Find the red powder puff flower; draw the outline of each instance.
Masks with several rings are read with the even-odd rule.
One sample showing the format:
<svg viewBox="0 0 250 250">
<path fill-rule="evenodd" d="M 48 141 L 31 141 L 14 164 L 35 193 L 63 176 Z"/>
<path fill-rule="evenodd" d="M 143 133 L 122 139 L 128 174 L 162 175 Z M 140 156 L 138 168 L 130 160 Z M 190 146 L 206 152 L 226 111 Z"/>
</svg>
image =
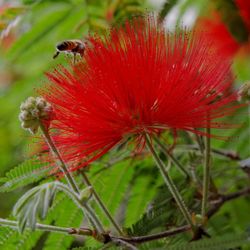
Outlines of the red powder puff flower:
<svg viewBox="0 0 250 250">
<path fill-rule="evenodd" d="M 229 31 L 228 29 L 221 19 L 220 15 L 216 12 L 212 14 L 212 18 L 204 18 L 199 20 L 199 26 L 204 29 L 206 30 L 206 32 L 210 39 L 214 40 L 214 41 L 219 52 L 230 58 L 234 56 L 239 50 L 240 48 L 240 44 L 232 35 Z"/>
<path fill-rule="evenodd" d="M 235 37 L 230 32 L 227 26 L 223 21 L 219 12 L 214 12 L 211 18 L 201 18 L 198 22 L 198 26 L 206 31 L 211 40 L 212 38 L 216 44 L 219 53 L 223 53 L 224 55 L 232 58 L 234 56 L 240 51 L 244 53 L 241 54 L 250 54 L 250 41 L 241 42 L 237 41 Z M 246 0 L 235 0 L 235 3 L 238 9 L 240 17 L 241 17 L 244 25 L 244 27 L 236 27 L 239 29 L 247 29 L 250 38 L 250 1 Z M 235 26 L 238 24 L 234 24 Z"/>
<path fill-rule="evenodd" d="M 250 1 L 248 0 L 236 0 L 236 3 L 239 9 L 240 13 L 241 16 L 245 24 L 248 29 L 248 30 L 250 34 Z"/>
<path fill-rule="evenodd" d="M 111 34 L 103 39 L 96 37 L 91 37 L 89 41 L 91 45 L 86 50 L 85 61 L 74 66 L 71 70 L 61 67 L 53 72 L 47 74 L 51 83 L 43 92 L 43 96 L 52 104 L 56 117 L 50 126 L 58 131 L 54 138 L 55 142 L 64 155 L 66 160 L 85 160 L 85 164 L 98 158 L 129 136 L 133 136 L 141 141 L 145 133 L 151 135 L 158 134 L 168 129 L 192 131 L 191 132 L 199 134 L 203 133 L 198 129 L 209 126 L 213 128 L 226 127 L 231 125 L 219 123 L 216 119 L 232 113 L 237 107 L 231 103 L 237 99 L 237 95 L 229 91 L 232 81 L 228 76 L 230 71 L 230 63 L 219 54 L 214 54 L 210 47 L 206 37 L 198 32 L 189 32 L 167 33 L 154 17 L 148 17 L 144 20 L 135 20 L 118 29 L 114 29 Z"/>
</svg>

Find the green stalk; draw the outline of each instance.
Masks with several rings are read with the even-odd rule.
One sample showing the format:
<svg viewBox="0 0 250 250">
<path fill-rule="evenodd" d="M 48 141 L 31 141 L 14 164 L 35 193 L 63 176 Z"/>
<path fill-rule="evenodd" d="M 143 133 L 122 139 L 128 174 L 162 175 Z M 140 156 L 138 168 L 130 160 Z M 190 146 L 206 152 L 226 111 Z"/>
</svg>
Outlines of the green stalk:
<svg viewBox="0 0 250 250">
<path fill-rule="evenodd" d="M 37 230 L 43 231 L 60 233 L 65 234 L 74 234 L 78 235 L 89 236 L 93 237 L 94 231 L 88 228 L 78 228 L 80 229 L 73 228 L 63 227 L 51 225 L 36 223 L 35 228 Z M 18 221 L 4 219 L 0 218 L 0 226 L 8 227 L 14 229 L 14 230 L 18 230 Z M 105 240 L 102 234 L 99 239 L 99 240 L 103 241 Z M 98 240 L 96 237 L 94 238 L 97 240 Z"/>
<path fill-rule="evenodd" d="M 69 233 L 71 229 L 69 228 L 62 227 L 49 225 L 42 224 L 36 223 L 36 229 L 44 231 L 55 232 L 68 234 Z M 18 228 L 18 222 L 16 221 L 4 219 L 0 218 L 0 225 L 2 226 L 6 226 L 17 230 Z"/>
<path fill-rule="evenodd" d="M 196 134 L 195 135 L 196 139 L 198 144 L 198 146 L 200 150 L 201 154 L 203 154 L 204 150 L 204 144 L 202 139 L 200 135 Z"/>
<path fill-rule="evenodd" d="M 73 190 L 77 193 L 79 193 L 79 189 L 73 177 L 70 172 L 69 172 L 65 162 L 64 161 L 61 155 L 57 149 L 52 139 L 44 125 L 40 122 L 40 127 L 43 133 L 45 140 L 47 143 L 50 149 L 54 155 L 57 159 L 60 164 L 59 165 L 60 170 L 64 173 L 67 181 L 72 190 Z"/>
<path fill-rule="evenodd" d="M 102 225 L 96 215 L 92 209 L 86 202 L 82 202 L 79 197 L 79 193 L 74 192 L 74 191 L 67 186 L 61 183 L 58 184 L 58 189 L 66 193 L 79 207 L 83 209 L 83 212 L 85 209 L 91 219 L 96 229 L 97 227 L 101 232 L 102 233 L 106 232 L 105 231 L 102 226 Z"/>
<path fill-rule="evenodd" d="M 172 162 L 172 163 L 176 165 L 176 166 L 180 171 L 182 173 L 188 178 L 189 178 L 189 174 L 188 172 L 181 164 L 168 150 L 155 135 L 154 139 L 159 146 L 160 146 L 161 150 Z"/>
<path fill-rule="evenodd" d="M 209 126 L 206 130 L 207 135 L 205 139 L 205 155 L 204 160 L 203 177 L 203 181 L 202 200 L 202 204 L 201 213 L 204 220 L 206 219 L 206 215 L 208 199 L 209 188 L 210 172 L 210 160 L 211 146 L 209 134 L 210 134 L 210 130 Z"/>
<path fill-rule="evenodd" d="M 43 133 L 43 135 L 50 149 L 58 161 L 60 170 L 64 173 L 69 186 L 73 192 L 77 193 L 78 194 L 80 193 L 79 189 L 73 177 L 69 171 L 68 170 L 67 166 L 62 157 L 51 137 L 48 132 L 47 128 L 40 121 L 40 127 Z M 97 229 L 102 233 L 106 232 L 105 231 L 101 223 L 92 209 L 87 203 L 83 203 L 85 204 L 81 204 L 81 209 L 82 207 L 83 212 L 87 211 L 87 217 L 89 221 L 95 229 Z"/>
<path fill-rule="evenodd" d="M 92 192 L 95 199 L 99 206 L 107 217 L 111 223 L 120 235 L 124 234 L 122 232 L 122 231 L 119 226 L 113 218 L 112 216 L 105 205 L 96 191 L 91 183 L 89 179 L 84 171 L 81 171 L 81 174 L 84 180 L 86 186 L 92 187 Z"/>
<path fill-rule="evenodd" d="M 150 138 L 148 134 L 146 134 L 145 137 L 146 144 L 151 153 L 162 176 L 166 185 L 171 193 L 184 217 L 188 223 L 191 227 L 194 233 L 196 232 L 196 228 L 192 221 L 192 218 L 190 212 L 189 212 L 187 207 L 185 204 L 183 199 L 171 178 L 168 173 L 164 164 L 159 157 L 152 145 L 150 141 Z"/>
</svg>

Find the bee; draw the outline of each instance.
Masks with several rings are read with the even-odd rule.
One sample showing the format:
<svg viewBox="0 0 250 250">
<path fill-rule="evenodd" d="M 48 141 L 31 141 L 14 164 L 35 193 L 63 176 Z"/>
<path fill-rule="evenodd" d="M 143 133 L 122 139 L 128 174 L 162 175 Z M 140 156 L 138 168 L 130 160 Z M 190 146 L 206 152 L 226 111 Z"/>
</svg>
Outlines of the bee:
<svg viewBox="0 0 250 250">
<path fill-rule="evenodd" d="M 74 62 L 75 64 L 75 59 L 77 54 L 79 54 L 82 58 L 84 55 L 85 47 L 86 47 L 84 42 L 80 40 L 75 40 L 71 39 L 73 40 L 66 40 L 56 45 L 56 50 L 57 50 L 53 57 L 54 60 L 61 52 L 72 53 L 74 57 Z"/>
</svg>

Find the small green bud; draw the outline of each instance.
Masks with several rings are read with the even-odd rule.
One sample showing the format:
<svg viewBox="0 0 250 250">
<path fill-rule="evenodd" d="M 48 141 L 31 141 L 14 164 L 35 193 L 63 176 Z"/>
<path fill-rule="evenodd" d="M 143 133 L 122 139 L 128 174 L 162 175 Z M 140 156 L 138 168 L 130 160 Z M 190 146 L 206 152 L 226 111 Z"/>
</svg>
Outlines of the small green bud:
<svg viewBox="0 0 250 250">
<path fill-rule="evenodd" d="M 80 196 L 80 200 L 83 202 L 84 202 L 88 201 L 91 197 L 93 192 L 93 190 L 91 186 L 90 186 L 88 187 L 87 187 L 84 189 L 80 191 L 80 195 L 78 196 Z"/>
<path fill-rule="evenodd" d="M 195 214 L 195 220 L 197 224 L 202 224 L 203 222 L 203 218 L 201 214 Z"/>
</svg>

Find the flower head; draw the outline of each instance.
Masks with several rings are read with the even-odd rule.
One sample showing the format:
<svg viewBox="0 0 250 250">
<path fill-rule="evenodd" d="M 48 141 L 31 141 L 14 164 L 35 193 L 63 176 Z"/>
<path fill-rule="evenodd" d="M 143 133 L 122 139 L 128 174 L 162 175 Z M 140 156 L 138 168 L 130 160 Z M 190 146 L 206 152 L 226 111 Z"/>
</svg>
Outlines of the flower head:
<svg viewBox="0 0 250 250">
<path fill-rule="evenodd" d="M 128 136 L 134 135 L 137 139 L 143 138 L 145 133 L 152 135 L 170 129 L 191 131 L 195 133 L 202 133 L 197 129 L 209 126 L 213 128 L 224 127 L 216 119 L 231 113 L 237 108 L 230 104 L 237 99 L 237 94 L 229 92 L 232 81 L 229 76 L 230 68 L 230 63 L 219 54 L 214 54 L 209 45 L 207 38 L 198 32 L 190 32 L 182 31 L 175 33 L 166 33 L 154 17 L 148 17 L 144 20 L 133 20 L 131 23 L 127 22 L 124 27 L 112 30 L 110 34 L 103 39 L 96 37 L 90 37 L 90 47 L 86 50 L 85 61 L 74 66 L 71 70 L 61 67 L 53 72 L 47 74 L 51 83 L 43 92 L 44 97 L 52 104 L 56 117 L 50 126 L 58 131 L 54 138 L 57 145 L 64 153 L 66 160 L 83 159 L 89 162 L 101 156 Z"/>
<path fill-rule="evenodd" d="M 222 20 L 219 14 L 220 13 L 215 12 L 212 14 L 212 18 L 204 18 L 200 19 L 199 23 L 200 27 L 204 27 L 209 38 L 214 40 L 216 44 L 217 49 L 226 56 L 230 58 L 231 57 L 232 57 L 238 52 L 240 48 L 240 44 L 233 36 L 230 32 L 225 24 Z"/>
<path fill-rule="evenodd" d="M 242 0 L 236 0 L 236 3 L 239 9 L 240 13 L 241 16 L 250 34 L 250 1 Z"/>
</svg>

